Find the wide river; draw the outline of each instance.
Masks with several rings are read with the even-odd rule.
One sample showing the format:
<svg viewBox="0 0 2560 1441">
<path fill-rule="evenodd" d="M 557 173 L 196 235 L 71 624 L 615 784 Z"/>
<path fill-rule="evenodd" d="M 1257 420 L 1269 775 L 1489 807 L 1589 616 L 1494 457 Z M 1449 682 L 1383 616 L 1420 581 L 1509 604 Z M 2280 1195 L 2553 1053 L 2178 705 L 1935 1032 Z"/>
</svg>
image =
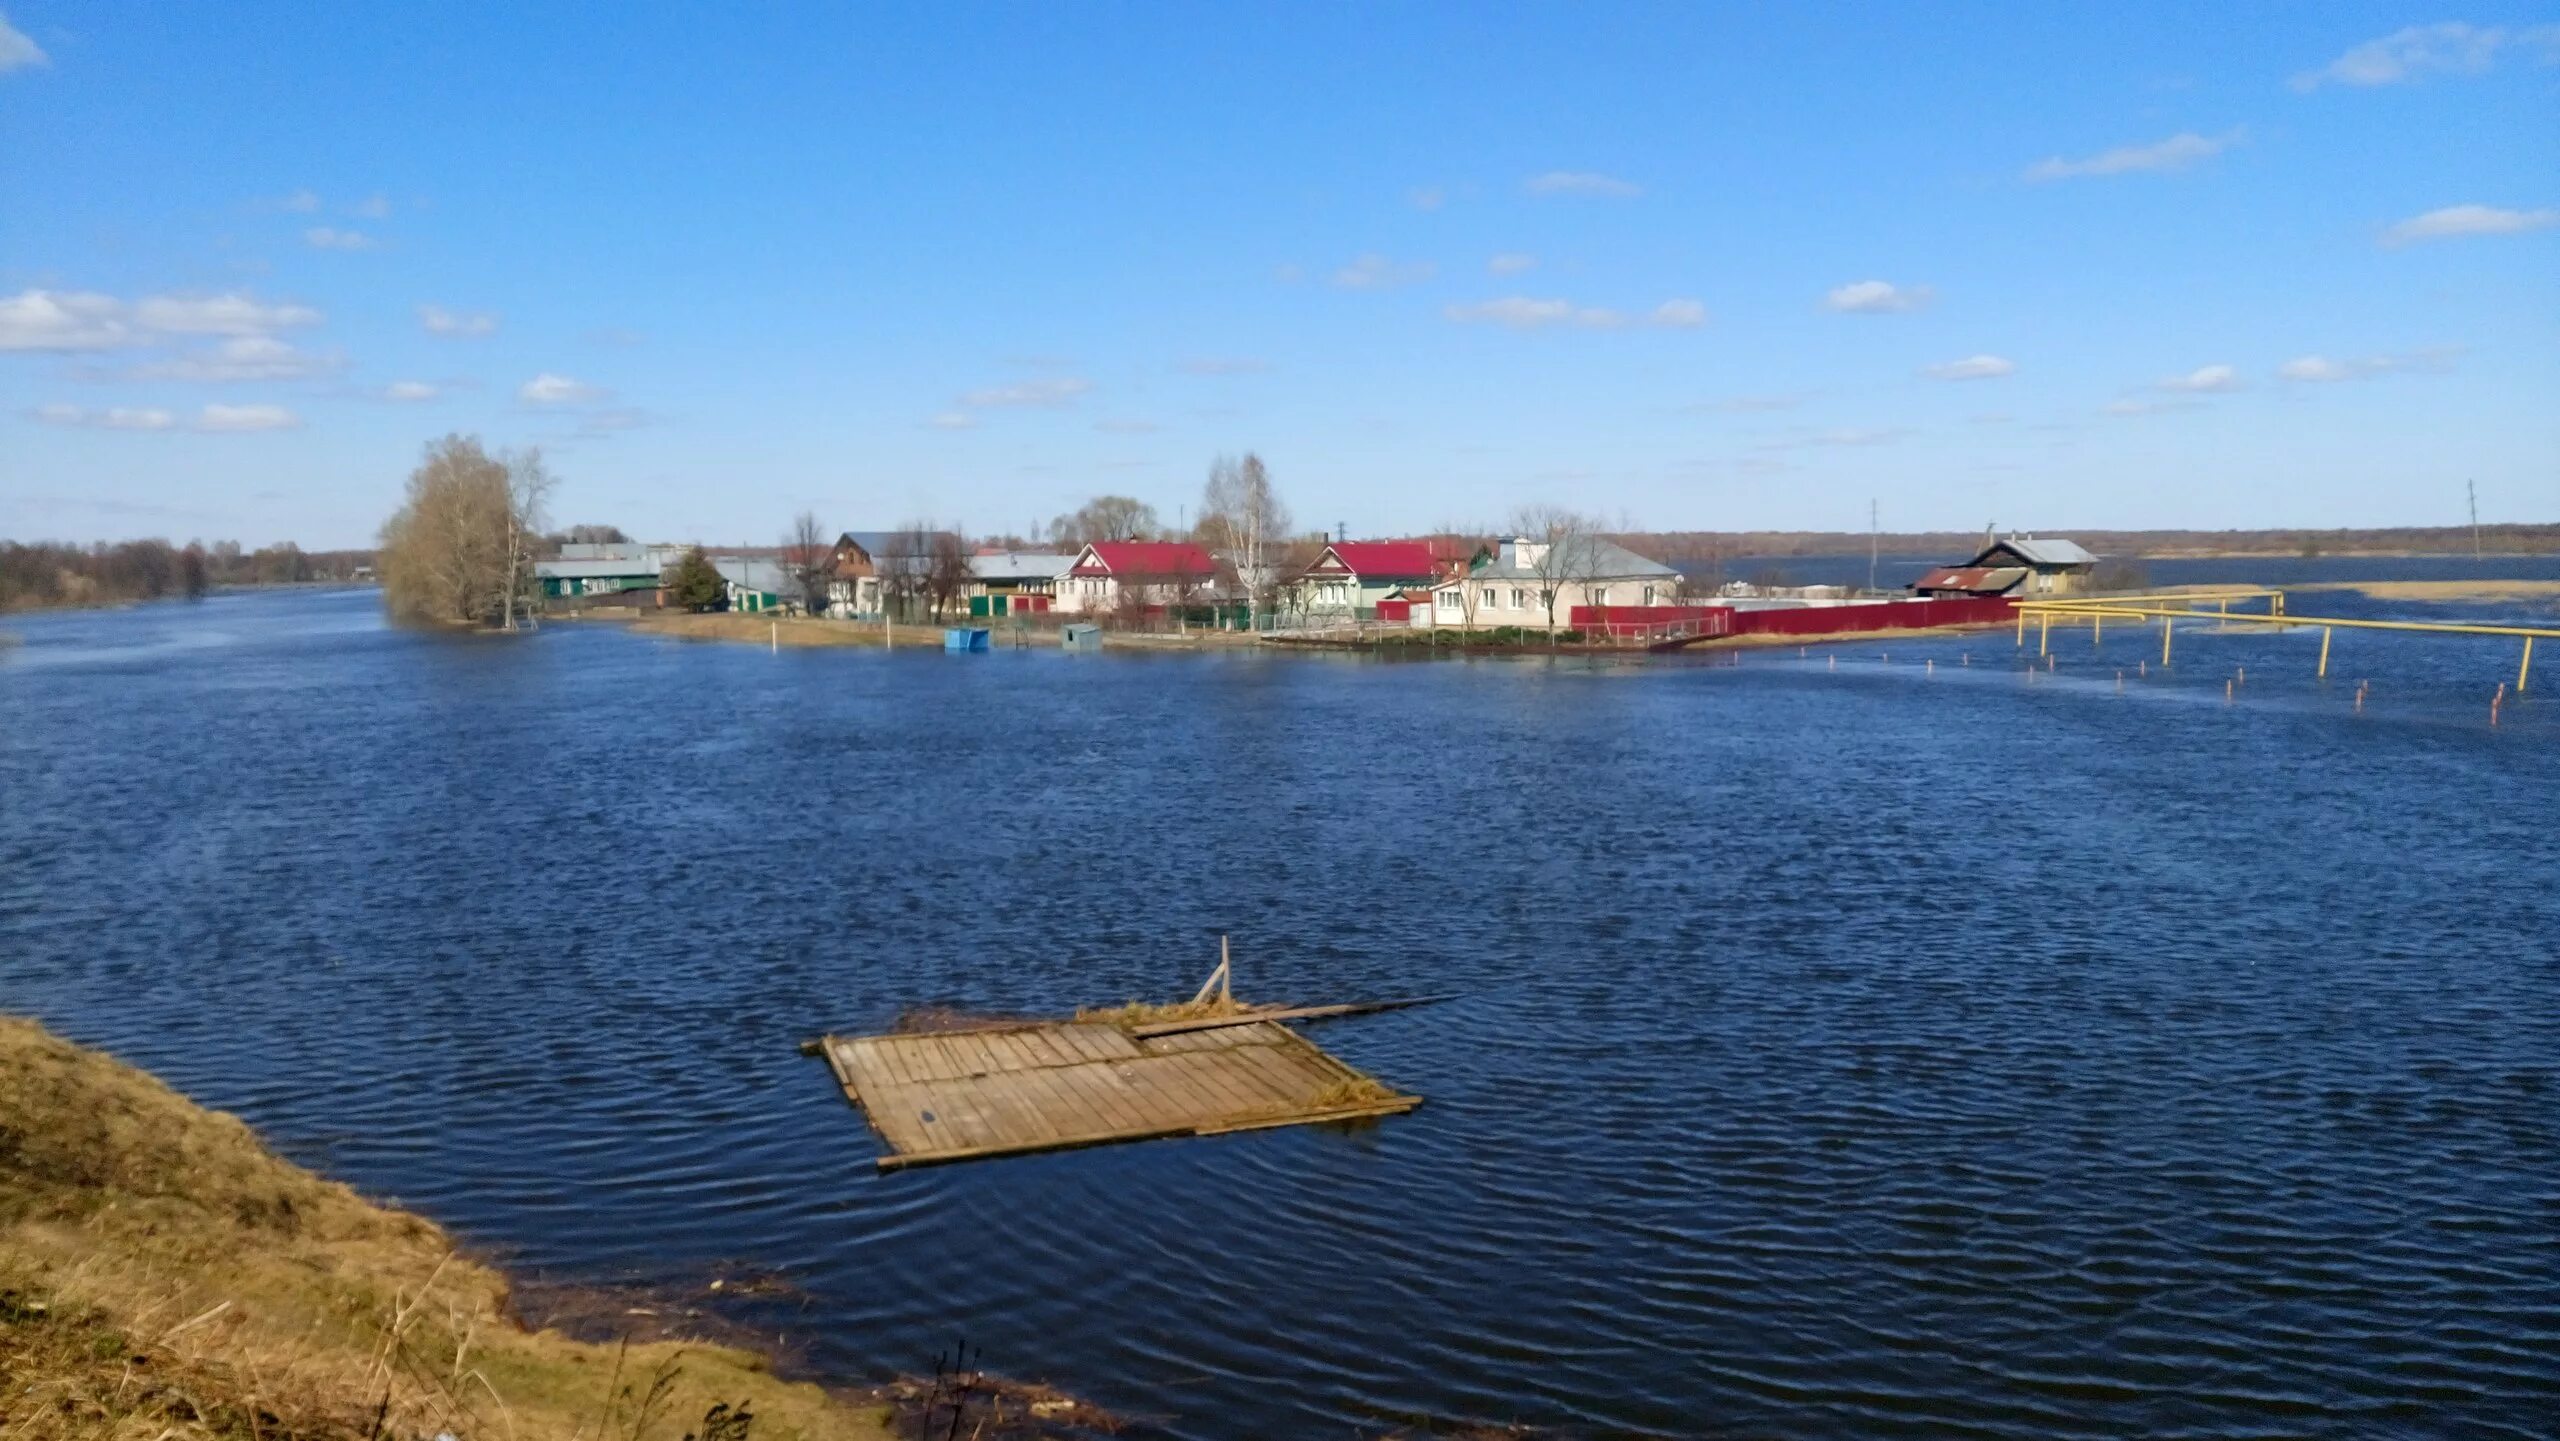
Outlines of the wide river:
<svg viewBox="0 0 2560 1441">
<path fill-rule="evenodd" d="M 2513 641 L 2338 634 L 2329 682 L 2313 679 L 2317 636 L 2182 631 L 2166 678 L 2153 631 L 2056 634 L 2051 671 L 2007 633 L 1667 661 L 1380 662 L 1341 656 L 784 651 L 651 640 L 597 624 L 492 642 L 387 630 L 371 594 L 323 592 L 16 619 L 0 661 L 0 1007 L 36 1015 L 258 1125 L 285 1154 L 435 1216 L 479 1248 L 544 1276 L 691 1286 L 727 1266 L 781 1276 L 794 1290 L 732 1304 L 840 1380 L 927 1368 L 954 1339 L 1186 1438 L 1357 1437 L 1421 1416 L 1521 1421 L 1593 1436 L 2549 1436 L 2560 1423 L 2560 705 L 2488 701 L 2517 668 Z M 1429 1104 L 1361 1130 L 1301 1128 L 878 1175 L 875 1140 L 800 1038 L 881 1027 L 918 1001 L 1021 1014 L 1190 991 L 1226 934 L 1245 996 L 1307 1003 L 1456 991 L 1454 1003 L 1315 1027 L 1316 1040 Z M 2484 610 L 2302 595 L 2292 609 L 2450 618 Z M 2531 691 L 2560 690 L 2559 646 Z"/>
</svg>

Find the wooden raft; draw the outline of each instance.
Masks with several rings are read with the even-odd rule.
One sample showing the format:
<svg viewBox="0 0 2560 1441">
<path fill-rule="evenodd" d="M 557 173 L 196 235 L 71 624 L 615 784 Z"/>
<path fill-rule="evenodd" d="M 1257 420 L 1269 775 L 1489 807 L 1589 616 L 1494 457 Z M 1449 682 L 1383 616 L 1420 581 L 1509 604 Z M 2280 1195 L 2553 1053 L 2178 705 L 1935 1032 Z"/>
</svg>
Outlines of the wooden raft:
<svg viewBox="0 0 2560 1441">
<path fill-rule="evenodd" d="M 951 1033 L 821 1038 L 817 1046 L 841 1085 L 890 1148 L 877 1162 L 881 1170 L 1160 1137 L 1197 1135 L 1401 1113 L 1420 1105 L 1422 1098 L 1389 1091 L 1276 1021 L 1258 1020 L 1130 1029 L 1101 1022 L 1050 1023 Z"/>
</svg>

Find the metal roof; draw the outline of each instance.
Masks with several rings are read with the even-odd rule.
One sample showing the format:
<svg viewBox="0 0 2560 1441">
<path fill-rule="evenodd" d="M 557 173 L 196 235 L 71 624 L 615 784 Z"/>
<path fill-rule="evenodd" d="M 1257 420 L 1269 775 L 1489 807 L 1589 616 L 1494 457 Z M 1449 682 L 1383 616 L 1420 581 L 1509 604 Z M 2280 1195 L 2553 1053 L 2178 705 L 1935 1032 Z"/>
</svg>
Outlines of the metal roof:
<svg viewBox="0 0 2560 1441">
<path fill-rule="evenodd" d="M 660 574 L 663 567 L 643 557 L 540 560 L 535 563 L 536 574 L 541 577 L 567 579 L 644 576 L 655 580 Z"/>
<path fill-rule="evenodd" d="M 720 557 L 712 559 L 714 566 L 723 579 L 744 589 L 780 595 L 788 589 L 788 578 L 780 566 L 772 561 L 755 558 Z"/>
<path fill-rule="evenodd" d="M 1913 591 L 1960 591 L 1972 594 L 2004 594 L 2021 583 L 2029 573 L 2027 568 L 1946 567 L 1931 570 L 1912 583 Z"/>
<path fill-rule="evenodd" d="M 1676 578 L 1678 573 L 1668 566 L 1646 558 L 1604 539 L 1584 538 L 1570 543 L 1587 548 L 1587 559 L 1579 559 L 1568 568 L 1570 573 L 1548 577 L 1571 583 L 1602 582 L 1615 580 Z M 1499 554 L 1486 565 L 1470 573 L 1468 578 L 1535 581 L 1542 578 L 1537 567 L 1518 564 L 1516 547 L 1524 541 L 1538 545 L 1536 538 L 1518 538 L 1504 541 Z"/>
<path fill-rule="evenodd" d="M 1076 556 L 1050 553 L 1000 552 L 970 556 L 969 561 L 970 572 L 980 581 L 1017 580 L 1052 580 L 1064 575 L 1075 564 Z"/>
<path fill-rule="evenodd" d="M 2054 567 L 2096 564 L 2097 557 L 2073 541 L 2065 539 L 2037 539 L 2012 536 L 1995 541 L 1974 558 L 1974 564 L 1978 565 L 2000 549 L 2004 547 L 2032 565 Z"/>
</svg>

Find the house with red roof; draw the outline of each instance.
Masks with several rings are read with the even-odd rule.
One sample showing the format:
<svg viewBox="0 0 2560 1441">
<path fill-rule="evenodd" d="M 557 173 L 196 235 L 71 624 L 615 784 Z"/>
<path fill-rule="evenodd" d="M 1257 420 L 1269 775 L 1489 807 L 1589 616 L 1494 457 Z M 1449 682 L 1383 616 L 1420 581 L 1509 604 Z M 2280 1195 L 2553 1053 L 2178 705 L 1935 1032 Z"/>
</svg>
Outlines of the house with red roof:
<svg viewBox="0 0 2560 1441">
<path fill-rule="evenodd" d="M 1469 558 L 1465 543 L 1444 538 L 1423 540 L 1340 541 L 1329 544 L 1292 583 L 1296 608 L 1312 616 L 1347 615 L 1364 619 L 1374 618 L 1377 604 L 1409 590 L 1418 594 L 1465 569 Z"/>
<path fill-rule="evenodd" d="M 1096 614 L 1194 603 L 1208 590 L 1216 576 L 1216 562 L 1204 549 L 1188 542 L 1156 541 L 1106 541 L 1086 544 L 1060 582 L 1055 610 L 1069 614 Z"/>
</svg>

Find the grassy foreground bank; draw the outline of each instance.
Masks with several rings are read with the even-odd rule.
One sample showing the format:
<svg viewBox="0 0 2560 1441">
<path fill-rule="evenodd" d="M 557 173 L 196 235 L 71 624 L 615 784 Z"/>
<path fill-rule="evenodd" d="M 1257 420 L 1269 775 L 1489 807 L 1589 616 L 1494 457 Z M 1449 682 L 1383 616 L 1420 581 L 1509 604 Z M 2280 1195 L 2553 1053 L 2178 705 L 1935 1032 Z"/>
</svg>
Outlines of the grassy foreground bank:
<svg viewBox="0 0 2560 1441">
<path fill-rule="evenodd" d="M 0 1017 L 0 1435 L 14 1440 L 189 1441 L 199 1438 L 317 1441 L 420 1437 L 735 1441 L 889 1437 L 885 1406 L 863 1406 L 772 1375 L 762 1357 L 733 1348 L 673 1340 L 602 1346 L 523 1328 L 509 1315 L 505 1277 L 469 1259 L 431 1222 L 372 1202 L 273 1156 L 238 1119 L 200 1108 L 148 1075 L 12 1017 Z"/>
</svg>

